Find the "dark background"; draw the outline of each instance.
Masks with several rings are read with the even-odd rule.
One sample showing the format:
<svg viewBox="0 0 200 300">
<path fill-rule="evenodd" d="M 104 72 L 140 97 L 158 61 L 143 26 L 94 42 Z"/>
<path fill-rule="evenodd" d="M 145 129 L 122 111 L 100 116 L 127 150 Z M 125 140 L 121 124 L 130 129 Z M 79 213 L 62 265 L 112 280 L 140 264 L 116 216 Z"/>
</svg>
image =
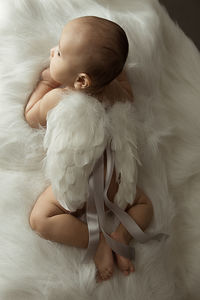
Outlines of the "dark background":
<svg viewBox="0 0 200 300">
<path fill-rule="evenodd" d="M 190 37 L 198 48 L 200 51 L 200 0 L 159 0 L 160 3 L 164 5 L 167 9 L 171 17 L 182 29 L 188 37 Z"/>
</svg>

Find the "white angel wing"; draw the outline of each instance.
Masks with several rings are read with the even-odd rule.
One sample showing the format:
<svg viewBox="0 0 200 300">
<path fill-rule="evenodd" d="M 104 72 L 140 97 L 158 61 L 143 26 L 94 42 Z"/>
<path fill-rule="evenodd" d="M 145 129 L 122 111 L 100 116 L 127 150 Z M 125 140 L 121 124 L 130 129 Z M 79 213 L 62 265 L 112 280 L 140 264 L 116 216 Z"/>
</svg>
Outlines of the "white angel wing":
<svg viewBox="0 0 200 300">
<path fill-rule="evenodd" d="M 114 201 L 120 208 L 125 209 L 127 206 L 127 204 L 133 204 L 136 194 L 136 189 L 138 174 L 138 168 L 137 163 L 141 165 L 137 149 L 137 120 L 135 110 L 135 108 L 131 102 L 128 101 L 124 102 L 116 102 L 112 107 L 108 113 L 109 115 L 109 130 L 112 137 L 112 142 L 111 146 L 113 151 L 115 151 L 115 161 L 116 177 L 118 178 L 119 174 L 121 175 L 120 180 L 118 191 L 115 197 Z"/>
<path fill-rule="evenodd" d="M 95 98 L 77 91 L 74 91 L 67 95 L 64 95 L 59 104 L 47 113 L 47 128 L 43 143 L 45 151 L 47 151 L 43 166 L 45 170 L 46 177 L 50 180 L 56 198 L 64 208 L 73 212 L 80 208 L 82 208 L 88 197 L 88 182 L 89 176 L 97 159 L 102 155 L 106 145 L 108 136 L 107 131 L 107 119 L 104 107 Z"/>
</svg>

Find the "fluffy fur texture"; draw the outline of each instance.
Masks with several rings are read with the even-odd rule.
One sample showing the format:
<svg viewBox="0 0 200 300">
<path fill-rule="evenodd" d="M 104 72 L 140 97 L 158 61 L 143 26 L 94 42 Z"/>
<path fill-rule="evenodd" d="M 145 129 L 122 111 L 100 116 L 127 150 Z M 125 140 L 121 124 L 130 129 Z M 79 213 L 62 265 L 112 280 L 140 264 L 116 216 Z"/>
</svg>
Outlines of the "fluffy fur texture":
<svg viewBox="0 0 200 300">
<path fill-rule="evenodd" d="M 72 92 L 68 95 L 64 95 L 59 103 L 55 108 L 48 112 L 47 119 L 47 128 L 44 140 L 44 148 L 47 152 L 44 166 L 46 177 L 50 180 L 52 187 L 57 199 L 64 208 L 73 212 L 83 207 L 89 196 L 89 188 L 88 183 L 90 175 L 96 162 L 103 153 L 111 137 L 112 139 L 111 147 L 114 152 L 116 164 L 116 179 L 121 173 L 121 180 L 118 191 L 114 200 L 117 205 L 123 209 L 125 209 L 129 203 L 132 204 L 136 195 L 137 173 L 137 162 L 141 163 L 138 158 L 137 147 L 136 130 L 134 124 L 134 109 L 133 104 L 127 101 L 123 102 L 117 102 L 111 107 L 106 107 L 93 97 L 79 92 Z"/>
<path fill-rule="evenodd" d="M 0 181 L 1 196 L 0 205 L 0 298 L 4 300 L 66 299 L 75 300 L 101 299 L 108 295 L 112 299 L 160 300 L 199 299 L 200 256 L 199 252 L 200 244 L 199 234 L 200 220 L 199 216 L 200 206 L 199 196 L 200 192 L 200 143 L 199 139 L 200 125 L 199 113 L 200 107 L 199 94 L 200 62 L 199 53 L 194 45 L 172 21 L 156 0 L 110 0 L 86 1 L 72 0 L 29 0 L 9 0 L 0 2 L 0 28 L 1 36 L 0 59 Z M 68 20 L 85 15 L 94 15 L 108 18 L 120 24 L 127 32 L 130 48 L 126 69 L 134 91 L 137 122 L 138 153 L 142 164 L 138 169 L 138 184 L 151 199 L 154 207 L 154 218 L 147 231 L 162 231 L 170 233 L 170 238 L 165 243 L 154 241 L 143 244 L 135 243 L 136 255 L 136 272 L 126 277 L 115 267 L 113 279 L 101 284 L 95 284 L 95 267 L 93 262 L 83 266 L 80 262 L 86 251 L 45 240 L 32 231 L 28 222 L 29 213 L 37 197 L 51 183 L 44 175 L 43 164 L 46 154 L 43 148 L 45 129 L 31 129 L 24 119 L 24 106 L 38 79 L 40 71 L 48 64 L 49 49 L 57 44 L 62 29 Z"/>
</svg>

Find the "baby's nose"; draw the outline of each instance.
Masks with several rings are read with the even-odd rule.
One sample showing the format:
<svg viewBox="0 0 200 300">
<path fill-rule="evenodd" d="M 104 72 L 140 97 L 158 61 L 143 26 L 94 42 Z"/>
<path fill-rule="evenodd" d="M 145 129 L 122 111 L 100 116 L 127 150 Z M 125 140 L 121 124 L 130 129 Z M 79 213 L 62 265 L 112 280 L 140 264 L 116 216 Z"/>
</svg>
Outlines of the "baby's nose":
<svg viewBox="0 0 200 300">
<path fill-rule="evenodd" d="M 55 49 L 53 47 L 50 51 L 50 56 L 53 57 L 54 55 Z"/>
<path fill-rule="evenodd" d="M 50 49 L 50 57 L 53 57 L 56 49 L 58 47 L 56 46 Z"/>
<path fill-rule="evenodd" d="M 50 56 L 53 57 L 54 55 L 54 50 L 52 48 L 50 51 Z"/>
</svg>

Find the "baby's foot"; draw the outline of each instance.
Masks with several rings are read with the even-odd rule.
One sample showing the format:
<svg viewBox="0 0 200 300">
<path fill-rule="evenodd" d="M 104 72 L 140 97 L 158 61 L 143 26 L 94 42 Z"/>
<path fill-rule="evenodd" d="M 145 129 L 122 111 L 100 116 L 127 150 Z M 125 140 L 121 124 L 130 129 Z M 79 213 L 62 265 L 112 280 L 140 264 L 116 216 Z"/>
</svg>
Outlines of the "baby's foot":
<svg viewBox="0 0 200 300">
<path fill-rule="evenodd" d="M 114 261 L 113 256 L 112 250 L 108 244 L 106 242 L 105 238 L 101 232 L 100 234 L 100 239 L 96 254 L 95 253 L 94 260 L 94 261 L 98 271 L 97 276 L 97 282 L 101 282 L 102 280 L 106 280 L 110 278 L 112 276 L 113 272 Z"/>
<path fill-rule="evenodd" d="M 118 267 L 122 271 L 125 276 L 126 274 L 126 276 L 130 274 L 130 272 L 134 272 L 135 270 L 134 266 L 130 260 L 116 253 L 115 254 L 116 258 Z M 129 243 L 123 235 L 118 233 L 119 232 L 112 232 L 110 236 L 114 239 L 118 241 L 127 245 L 129 244 Z"/>
</svg>

